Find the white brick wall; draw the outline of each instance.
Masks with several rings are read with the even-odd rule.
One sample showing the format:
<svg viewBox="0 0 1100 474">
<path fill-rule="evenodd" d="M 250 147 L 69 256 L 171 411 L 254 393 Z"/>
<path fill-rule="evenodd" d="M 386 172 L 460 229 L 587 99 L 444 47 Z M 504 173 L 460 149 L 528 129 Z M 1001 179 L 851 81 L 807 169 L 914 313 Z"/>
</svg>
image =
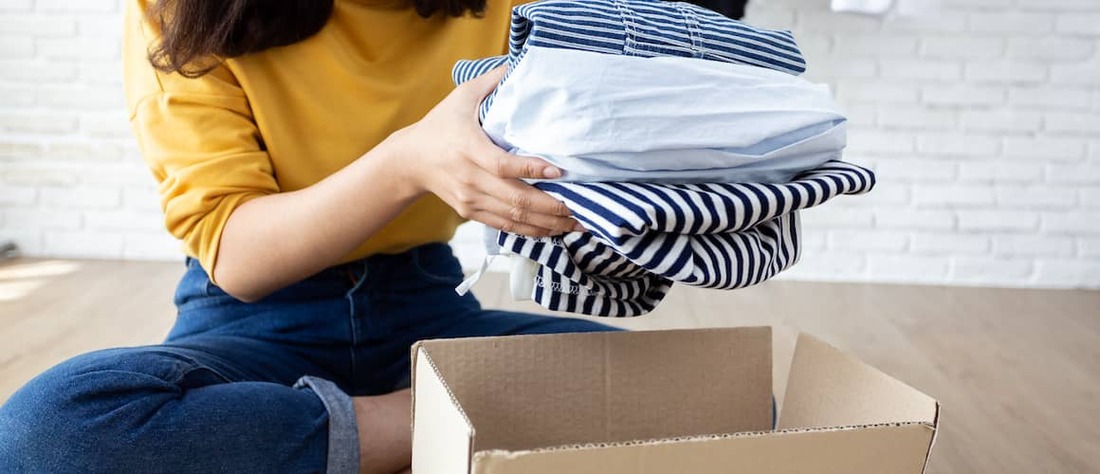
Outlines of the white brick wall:
<svg viewBox="0 0 1100 474">
<path fill-rule="evenodd" d="M 179 245 L 164 232 L 153 180 L 141 162 L 126 120 L 121 89 L 120 36 L 122 0 L 5 0 L 0 2 L 0 240 L 14 240 L 26 254 L 70 257 L 179 259 Z"/>
<path fill-rule="evenodd" d="M 876 18 L 831 13 L 826 0 L 756 0 L 750 3 L 747 21 L 768 20 L 763 25 L 791 29 L 803 45 L 809 40 L 819 44 L 806 48 L 809 65 L 808 78 L 833 85 L 843 106 L 858 111 L 859 120 L 852 120 L 847 159 L 874 167 L 881 185 L 871 196 L 844 199 L 842 213 L 824 208 L 805 212 L 806 232 L 829 236 L 818 246 L 807 246 L 803 262 L 788 277 L 823 279 L 1021 286 L 1100 287 L 1100 202 L 1100 17 L 1100 0 L 946 0 L 939 18 Z M 860 65 L 853 75 L 836 65 L 853 61 Z"/>
<path fill-rule="evenodd" d="M 847 159 L 873 167 L 879 173 L 880 187 L 868 196 L 844 198 L 805 213 L 804 260 L 783 278 L 979 285 L 1100 288 L 1100 0 L 943 0 L 944 10 L 937 19 L 879 18 L 830 12 L 827 0 L 751 0 L 747 22 L 793 30 L 809 61 L 809 79 L 830 84 L 851 118 Z M 153 183 L 137 155 L 122 106 L 118 58 L 120 0 L 0 0 L 0 240 L 11 239 L 32 255 L 149 259 L 178 259 L 178 244 L 162 230 Z M 479 264 L 480 229 L 465 225 L 454 242 L 469 267 Z"/>
</svg>

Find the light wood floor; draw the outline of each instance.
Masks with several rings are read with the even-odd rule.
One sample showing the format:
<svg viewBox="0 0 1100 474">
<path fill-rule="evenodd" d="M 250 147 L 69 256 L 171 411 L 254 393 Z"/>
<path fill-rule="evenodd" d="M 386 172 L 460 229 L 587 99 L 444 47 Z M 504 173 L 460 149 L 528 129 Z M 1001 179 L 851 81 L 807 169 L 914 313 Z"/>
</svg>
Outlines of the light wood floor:
<svg viewBox="0 0 1100 474">
<path fill-rule="evenodd" d="M 655 313 L 635 320 L 613 321 L 632 329 L 650 329 L 761 325 L 777 325 L 776 351 L 788 351 L 796 329 L 816 335 L 940 400 L 943 406 L 941 432 L 934 451 L 929 473 L 1100 473 L 1100 292 L 984 289 L 889 285 L 811 283 L 780 281 L 734 292 L 716 292 L 677 287 Z M 154 343 L 163 337 L 175 316 L 170 297 L 183 264 L 120 262 L 19 260 L 0 264 L 0 402 L 33 375 L 70 356 L 97 348 Z M 504 277 L 491 273 L 475 290 L 486 306 L 536 310 L 531 304 L 508 302 Z M 785 367 L 776 368 L 778 394 L 782 394 Z"/>
</svg>

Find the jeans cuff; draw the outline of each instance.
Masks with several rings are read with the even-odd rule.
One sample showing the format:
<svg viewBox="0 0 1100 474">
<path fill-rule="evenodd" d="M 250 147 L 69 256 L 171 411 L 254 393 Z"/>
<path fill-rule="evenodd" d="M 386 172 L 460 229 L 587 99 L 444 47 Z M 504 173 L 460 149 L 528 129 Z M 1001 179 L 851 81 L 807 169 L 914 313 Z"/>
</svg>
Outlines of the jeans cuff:
<svg viewBox="0 0 1100 474">
<path fill-rule="evenodd" d="M 322 402 L 328 413 L 328 436 L 327 465 L 326 472 L 330 474 L 357 473 L 359 469 L 359 446 L 356 419 L 352 399 L 333 383 L 320 378 L 309 376 L 303 376 L 295 383 L 294 388 L 307 388 L 313 391 Z"/>
</svg>

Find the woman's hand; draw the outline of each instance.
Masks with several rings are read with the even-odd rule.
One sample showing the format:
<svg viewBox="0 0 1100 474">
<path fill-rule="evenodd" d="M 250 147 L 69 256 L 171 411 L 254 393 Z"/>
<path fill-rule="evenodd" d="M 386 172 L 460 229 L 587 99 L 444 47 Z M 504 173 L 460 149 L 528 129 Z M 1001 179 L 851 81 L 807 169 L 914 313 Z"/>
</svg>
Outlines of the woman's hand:
<svg viewBox="0 0 1100 474">
<path fill-rule="evenodd" d="M 407 180 L 417 194 L 430 192 L 438 196 L 465 218 L 475 220 L 504 231 L 538 237 L 583 229 L 572 219 L 566 206 L 549 195 L 519 180 L 523 178 L 556 178 L 561 176 L 561 171 L 539 159 L 512 155 L 500 149 L 485 135 L 478 123 L 478 107 L 481 102 L 498 84 L 505 72 L 501 67 L 459 86 L 416 123 L 394 133 L 379 146 L 388 148 L 400 179 Z"/>
</svg>

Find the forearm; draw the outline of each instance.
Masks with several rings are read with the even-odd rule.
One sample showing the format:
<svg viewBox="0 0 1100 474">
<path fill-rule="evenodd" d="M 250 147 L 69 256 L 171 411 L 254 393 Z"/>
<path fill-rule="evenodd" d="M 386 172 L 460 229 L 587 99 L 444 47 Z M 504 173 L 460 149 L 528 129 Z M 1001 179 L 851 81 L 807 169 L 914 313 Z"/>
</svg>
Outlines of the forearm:
<svg viewBox="0 0 1100 474">
<path fill-rule="evenodd" d="M 458 87 L 419 121 L 394 133 L 365 156 L 317 184 L 301 190 L 255 198 L 233 211 L 222 233 L 213 273 L 218 284 L 231 295 L 246 301 L 256 300 L 332 265 L 368 239 L 422 195 L 432 192 L 462 216 L 507 231 L 536 237 L 582 230 L 562 202 L 522 182 L 522 178 L 558 178 L 563 172 L 538 159 L 507 154 L 487 139 L 477 121 L 478 105 L 503 77 L 504 69 L 499 68 Z"/>
<path fill-rule="evenodd" d="M 337 263 L 394 218 L 423 192 L 396 172 L 398 159 L 384 143 L 356 161 L 325 179 L 305 189 L 256 198 L 243 204 L 232 213 L 223 231 L 213 272 L 216 280 L 225 291 L 244 301 L 254 301 Z"/>
</svg>

